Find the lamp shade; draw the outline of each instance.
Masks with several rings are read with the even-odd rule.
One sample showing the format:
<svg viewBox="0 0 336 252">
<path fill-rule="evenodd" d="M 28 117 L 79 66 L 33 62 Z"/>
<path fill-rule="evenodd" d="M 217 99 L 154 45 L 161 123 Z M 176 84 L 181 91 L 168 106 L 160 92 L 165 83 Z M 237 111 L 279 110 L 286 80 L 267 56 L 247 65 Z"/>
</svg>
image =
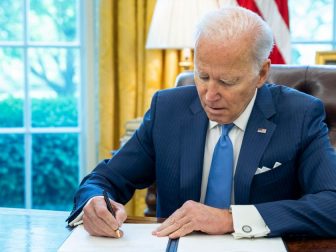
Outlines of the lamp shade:
<svg viewBox="0 0 336 252">
<path fill-rule="evenodd" d="M 207 12 L 213 9 L 219 8 L 219 3 L 215 0 L 157 0 L 147 39 L 146 48 L 149 49 L 173 49 L 194 48 L 194 36 L 196 25 L 200 18 Z"/>
</svg>

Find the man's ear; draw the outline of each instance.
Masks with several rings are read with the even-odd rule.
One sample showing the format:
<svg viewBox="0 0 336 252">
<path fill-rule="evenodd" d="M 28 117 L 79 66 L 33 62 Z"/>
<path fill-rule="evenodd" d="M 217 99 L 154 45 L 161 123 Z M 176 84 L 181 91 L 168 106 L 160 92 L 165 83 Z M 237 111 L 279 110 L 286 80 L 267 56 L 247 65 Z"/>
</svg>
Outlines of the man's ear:
<svg viewBox="0 0 336 252">
<path fill-rule="evenodd" d="M 260 68 L 259 77 L 259 81 L 257 87 L 258 88 L 259 88 L 264 85 L 264 84 L 266 81 L 267 80 L 270 69 L 271 63 L 270 59 L 267 59 L 263 64 L 261 70 Z"/>
</svg>

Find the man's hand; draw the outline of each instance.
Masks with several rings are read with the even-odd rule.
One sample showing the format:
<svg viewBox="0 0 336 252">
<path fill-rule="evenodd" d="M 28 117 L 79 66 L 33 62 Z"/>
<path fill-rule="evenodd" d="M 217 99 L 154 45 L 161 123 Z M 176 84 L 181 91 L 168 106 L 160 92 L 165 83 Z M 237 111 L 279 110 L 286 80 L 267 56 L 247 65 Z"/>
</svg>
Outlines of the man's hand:
<svg viewBox="0 0 336 252">
<path fill-rule="evenodd" d="M 160 237 L 164 236 L 168 236 L 173 239 L 184 236 L 194 231 L 201 231 L 210 234 L 221 234 L 230 233 L 234 231 L 233 226 L 233 221 L 231 213 L 226 209 L 221 209 L 210 207 L 200 203 L 191 200 L 184 203 L 182 207 L 177 210 L 156 229 L 152 234 Z"/>
<path fill-rule="evenodd" d="M 116 232 L 125 220 L 126 220 L 127 216 L 124 206 L 112 200 L 110 200 L 112 206 L 116 214 L 116 219 L 108 210 L 103 196 L 97 196 L 90 199 L 83 209 L 84 214 L 82 218 L 84 227 L 87 232 L 91 235 L 96 236 L 102 236 L 118 238 L 123 236 L 123 234 L 120 230 L 120 237 L 118 235 Z"/>
</svg>

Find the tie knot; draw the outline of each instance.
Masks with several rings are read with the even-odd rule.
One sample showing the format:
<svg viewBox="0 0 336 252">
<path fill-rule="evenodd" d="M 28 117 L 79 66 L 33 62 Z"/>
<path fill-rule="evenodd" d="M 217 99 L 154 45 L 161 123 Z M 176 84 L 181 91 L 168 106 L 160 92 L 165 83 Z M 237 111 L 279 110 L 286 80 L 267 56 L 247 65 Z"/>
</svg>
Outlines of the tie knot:
<svg viewBox="0 0 336 252">
<path fill-rule="evenodd" d="M 228 124 L 226 124 L 222 125 L 222 136 L 227 135 L 228 135 L 228 134 L 233 127 L 235 125 L 232 123 Z"/>
</svg>

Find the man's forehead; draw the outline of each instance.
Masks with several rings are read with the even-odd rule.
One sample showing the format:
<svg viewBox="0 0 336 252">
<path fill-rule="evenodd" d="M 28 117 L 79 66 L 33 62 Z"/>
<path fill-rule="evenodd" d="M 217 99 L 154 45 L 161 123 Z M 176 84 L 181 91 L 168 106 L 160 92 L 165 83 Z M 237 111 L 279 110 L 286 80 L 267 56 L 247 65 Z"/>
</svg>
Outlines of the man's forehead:
<svg viewBox="0 0 336 252">
<path fill-rule="evenodd" d="M 208 38 L 203 38 L 205 37 L 199 39 L 195 46 L 195 61 L 199 60 L 206 61 L 209 59 L 216 59 L 214 58 L 220 59 L 220 58 L 224 59 L 229 58 L 229 60 L 240 61 L 238 60 L 245 61 L 250 61 L 253 54 L 253 49 L 252 42 L 250 37 L 240 36 L 233 40 L 219 40 Z"/>
<path fill-rule="evenodd" d="M 243 53 L 241 55 L 239 52 L 235 53 L 217 53 L 215 52 L 210 55 L 204 54 L 201 55 L 195 54 L 195 70 L 200 71 L 210 72 L 218 74 L 223 74 L 227 75 L 228 74 L 239 77 L 243 74 L 247 74 L 251 71 L 254 71 L 254 66 L 255 62 L 247 55 Z"/>
<path fill-rule="evenodd" d="M 242 73 L 248 71 L 249 67 L 244 64 L 243 63 L 243 62 L 235 64 L 236 63 L 226 64 L 213 64 L 205 62 L 200 61 L 196 62 L 195 60 L 195 71 L 199 73 L 213 73 L 226 75 L 229 74 L 232 76 L 234 76 L 238 77 L 242 75 Z"/>
<path fill-rule="evenodd" d="M 212 79 L 217 80 L 224 81 L 230 83 L 235 83 L 242 79 L 245 74 L 241 72 L 237 72 L 223 71 L 217 72 L 202 70 L 199 71 L 195 69 L 195 72 L 196 76 L 203 77 L 209 77 L 209 75 Z"/>
</svg>

